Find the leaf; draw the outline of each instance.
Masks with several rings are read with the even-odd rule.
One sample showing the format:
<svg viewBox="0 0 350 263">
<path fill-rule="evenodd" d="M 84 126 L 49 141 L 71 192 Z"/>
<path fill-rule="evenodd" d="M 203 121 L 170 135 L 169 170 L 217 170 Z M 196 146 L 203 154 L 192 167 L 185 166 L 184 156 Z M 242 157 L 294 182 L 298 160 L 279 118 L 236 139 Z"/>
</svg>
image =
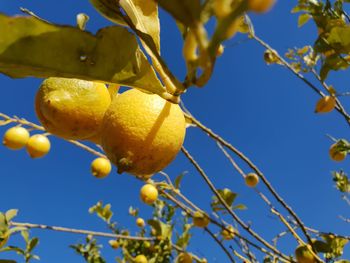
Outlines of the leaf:
<svg viewBox="0 0 350 263">
<path fill-rule="evenodd" d="M 0 126 L 6 126 L 8 124 L 12 122 L 12 120 L 0 120 Z"/>
<path fill-rule="evenodd" d="M 326 253 L 325 254 L 325 258 L 328 259 L 333 259 L 339 257 L 343 254 L 344 247 L 348 242 L 348 240 L 344 238 L 333 236 L 335 235 L 329 234 L 323 234 L 321 236 L 329 247 L 329 251 Z"/>
<path fill-rule="evenodd" d="M 39 239 L 35 237 L 36 238 L 32 238 L 29 243 L 28 245 L 28 249 L 27 250 L 29 253 L 36 247 L 39 242 Z"/>
<path fill-rule="evenodd" d="M 336 187 L 340 192 L 345 193 L 350 193 L 350 181 L 347 175 L 342 171 L 338 172 L 332 172 L 333 178 L 334 183 L 335 181 Z"/>
<path fill-rule="evenodd" d="M 147 34 L 151 36 L 158 51 L 160 54 L 160 25 L 158 15 L 158 6 L 155 1 L 133 0 L 120 0 L 119 5 L 124 9 L 127 14 L 131 19 L 136 28 L 142 32 Z"/>
<path fill-rule="evenodd" d="M 301 14 L 298 19 L 298 27 L 301 27 L 307 23 L 312 17 L 312 16 L 306 13 L 302 14 Z"/>
<path fill-rule="evenodd" d="M 153 228 L 156 232 L 156 236 L 161 236 L 163 240 L 164 239 L 171 239 L 172 231 L 172 227 L 169 225 L 162 222 L 158 220 L 157 220 L 152 219 L 147 221 L 148 224 L 153 227 Z"/>
<path fill-rule="evenodd" d="M 179 189 L 180 187 L 181 182 L 183 178 L 187 173 L 187 171 L 185 171 L 183 172 L 175 178 L 175 180 L 174 185 L 176 189 Z"/>
<path fill-rule="evenodd" d="M 89 209 L 89 213 L 94 214 L 92 213 L 96 213 L 96 215 L 105 221 L 105 222 L 110 223 L 110 221 L 113 215 L 113 212 L 109 209 L 111 209 L 111 205 L 110 204 L 106 204 L 103 208 L 103 206 L 102 202 L 98 202 L 97 204 L 90 208 Z"/>
<path fill-rule="evenodd" d="M 123 18 L 118 2 L 115 0 L 90 0 L 90 3 L 94 6 L 97 11 L 107 19 L 115 23 L 122 25 L 127 26 L 127 25 Z"/>
<path fill-rule="evenodd" d="M 157 0 L 160 6 L 173 16 L 176 20 L 182 23 L 187 26 L 190 26 L 200 19 L 200 13 L 201 7 L 200 0 Z"/>
<path fill-rule="evenodd" d="M 239 204 L 232 208 L 232 206 L 237 196 L 238 195 L 230 190 L 231 189 L 226 188 L 224 189 L 218 190 L 218 191 L 220 195 L 225 201 L 227 205 L 233 209 L 240 209 L 242 210 L 247 208 L 242 204 Z M 215 196 L 213 196 L 211 206 L 214 211 L 222 211 L 226 210 L 224 206 L 221 203 L 219 199 Z"/>
<path fill-rule="evenodd" d="M 10 17 L 0 14 L 0 72 L 15 78 L 31 76 L 47 78 L 52 76 L 61 77 L 67 77 L 99 81 L 140 88 L 160 95 L 165 91 L 145 56 L 139 48 L 135 37 L 126 29 L 119 26 L 108 27 L 100 29 L 96 35 L 83 31 L 75 27 L 54 25 L 46 23 L 33 17 L 24 17 L 20 16 Z"/>
<path fill-rule="evenodd" d="M 18 210 L 16 209 L 12 209 L 8 210 L 5 214 L 5 215 L 7 222 L 10 222 L 13 218 L 17 216 L 18 212 Z"/>
<path fill-rule="evenodd" d="M 248 208 L 243 204 L 239 204 L 237 205 L 236 205 L 231 209 L 236 210 L 245 210 Z"/>
<path fill-rule="evenodd" d="M 29 241 L 29 232 L 26 230 L 22 231 L 21 230 L 21 234 L 26 243 L 30 242 Z"/>
<path fill-rule="evenodd" d="M 158 15 L 158 7 L 156 1 L 132 0 L 120 0 L 119 3 L 115 0 L 89 0 L 99 12 L 105 17 L 111 21 L 115 23 L 127 26 L 126 22 L 124 20 L 121 12 L 120 7 L 122 7 L 137 29 L 146 34 L 151 36 L 159 53 L 160 50 L 160 25 Z"/>
</svg>

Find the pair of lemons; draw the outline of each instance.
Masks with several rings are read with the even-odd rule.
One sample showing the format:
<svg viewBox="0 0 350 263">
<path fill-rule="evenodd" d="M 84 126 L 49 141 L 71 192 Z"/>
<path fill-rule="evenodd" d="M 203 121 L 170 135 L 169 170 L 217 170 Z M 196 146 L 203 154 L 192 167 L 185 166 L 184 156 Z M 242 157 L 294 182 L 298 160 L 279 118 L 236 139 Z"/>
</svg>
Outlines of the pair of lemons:
<svg viewBox="0 0 350 263">
<path fill-rule="evenodd" d="M 58 78 L 48 78 L 42 84 L 37 93 L 35 104 L 37 116 L 47 131 L 65 139 L 92 141 L 101 145 L 110 161 L 117 166 L 119 172 L 127 172 L 141 177 L 149 176 L 165 168 L 175 157 L 179 151 L 184 141 L 186 126 L 184 115 L 179 105 L 170 103 L 157 95 L 146 93 L 136 89 L 130 89 L 121 94 L 111 94 L 105 84 L 96 82 L 76 79 Z"/>
</svg>

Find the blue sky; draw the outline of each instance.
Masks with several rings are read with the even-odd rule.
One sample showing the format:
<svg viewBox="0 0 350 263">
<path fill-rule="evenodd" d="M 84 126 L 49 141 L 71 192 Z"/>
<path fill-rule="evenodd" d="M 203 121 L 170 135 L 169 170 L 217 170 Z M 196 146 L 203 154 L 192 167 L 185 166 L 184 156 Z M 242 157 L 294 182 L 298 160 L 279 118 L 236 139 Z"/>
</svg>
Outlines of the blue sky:
<svg viewBox="0 0 350 263">
<path fill-rule="evenodd" d="M 350 217 L 349 208 L 332 185 L 331 171 L 343 169 L 348 172 L 349 160 L 338 164 L 331 161 L 328 156 L 328 149 L 331 143 L 326 134 L 339 138 L 347 138 L 349 129 L 340 116 L 334 112 L 326 115 L 313 114 L 317 97 L 308 87 L 284 68 L 277 66 L 267 66 L 262 59 L 264 49 L 252 40 L 236 44 L 246 36 L 240 35 L 226 42 L 225 54 L 218 59 L 214 74 L 207 86 L 201 89 L 191 88 L 183 97 L 185 104 L 198 119 L 231 142 L 250 157 L 261 169 L 286 201 L 290 204 L 308 226 L 325 231 L 348 234 L 350 226 L 339 219 L 339 215 Z M 0 212 L 14 207 L 20 210 L 18 221 L 105 231 L 105 225 L 86 211 L 99 200 L 111 203 L 115 214 L 114 219 L 124 226 L 136 230 L 134 220 L 128 214 L 129 205 L 140 207 L 142 217 L 148 218 L 151 210 L 141 203 L 138 196 L 141 183 L 128 174 L 118 175 L 114 173 L 104 180 L 96 180 L 89 172 L 92 155 L 59 139 L 52 138 L 52 151 L 43 159 L 31 160 L 25 151 L 10 151 L 0 146 L 1 181 Z M 238 213 L 244 220 L 249 221 L 260 234 L 270 240 L 283 229 L 276 219 L 272 217 L 267 208 L 252 190 L 245 187 L 241 177 L 236 173 L 211 140 L 197 129 L 188 129 L 185 145 L 208 173 L 218 188 L 228 187 L 239 194 L 237 201 L 246 205 L 249 209 Z M 297 16 L 289 12 L 296 3 L 295 1 L 279 1 L 271 12 L 262 16 L 252 16 L 257 34 L 283 54 L 288 48 L 312 45 L 316 32 L 312 22 L 301 29 L 297 29 Z M 87 30 L 94 32 L 99 28 L 111 24 L 93 9 L 88 1 L 42 1 L 39 5 L 38 1 L 1 0 L 0 12 L 12 15 L 20 13 L 19 7 L 26 7 L 46 19 L 58 24 L 75 25 L 75 15 L 83 11 L 91 17 Z M 34 110 L 34 97 L 42 79 L 29 78 L 16 80 L 0 75 L 1 94 L 0 99 L 0 111 L 9 115 L 15 115 L 37 122 Z M 77 235 L 33 230 L 32 235 L 41 237 L 37 252 L 44 262 L 84 262 L 67 246 L 85 238 Z M 166 170 L 172 178 L 184 171 L 189 171 L 183 181 L 183 192 L 203 208 L 207 208 L 212 195 L 186 159 L 180 153 L 178 157 Z M 172 20 L 162 12 L 161 21 L 162 53 L 169 66 L 180 79 L 185 75 L 185 68 L 181 55 L 181 38 Z M 208 262 L 226 262 L 226 258 L 214 242 L 199 230 L 193 230 L 194 238 L 190 250 L 199 255 L 208 258 Z M 329 81 L 340 91 L 348 91 L 349 75 L 345 72 L 331 73 Z M 281 240 L 281 249 L 291 254 L 297 244 L 294 240 Z M 100 240 L 105 246 L 103 250 L 108 262 L 112 262 L 116 254 L 106 244 L 106 240 Z M 348 97 L 343 97 L 344 106 L 350 106 Z M 19 259 L 12 254 L 6 254 L 7 258 Z M 11 241 L 17 245 L 19 239 L 14 237 Z M 345 254 L 350 257 L 350 248 Z M 0 127 L 0 134 L 6 130 Z"/>
</svg>

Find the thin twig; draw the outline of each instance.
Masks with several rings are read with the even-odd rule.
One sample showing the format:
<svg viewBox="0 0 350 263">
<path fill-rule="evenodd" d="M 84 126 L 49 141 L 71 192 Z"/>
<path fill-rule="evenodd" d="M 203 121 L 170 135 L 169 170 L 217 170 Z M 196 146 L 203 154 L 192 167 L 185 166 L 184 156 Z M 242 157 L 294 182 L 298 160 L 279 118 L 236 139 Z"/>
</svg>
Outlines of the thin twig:
<svg viewBox="0 0 350 263">
<path fill-rule="evenodd" d="M 227 249 L 213 233 L 213 232 L 210 231 L 208 227 L 203 228 L 205 229 L 205 230 L 215 241 L 222 249 L 228 257 L 230 260 L 230 261 L 234 263 L 235 261 L 231 254 Z"/>
<path fill-rule="evenodd" d="M 294 69 L 283 57 L 279 55 L 277 51 L 273 49 L 265 42 L 257 36 L 255 34 L 251 37 L 254 39 L 260 44 L 267 49 L 273 51 L 283 65 L 288 69 L 296 76 L 301 80 L 315 92 L 322 97 L 325 97 L 325 94 L 321 91 L 303 75 L 299 72 Z M 349 126 L 350 124 L 350 116 L 347 114 L 342 106 L 338 100 L 338 102 L 336 108 L 336 109 L 345 119 Z"/>
<path fill-rule="evenodd" d="M 131 240 L 146 241 L 152 241 L 156 240 L 156 237 L 146 237 L 128 236 L 117 234 L 102 232 L 98 232 L 94 231 L 77 229 L 62 227 L 56 226 L 52 226 L 40 224 L 25 223 L 17 222 L 10 222 L 10 226 L 23 227 L 30 229 L 37 228 L 37 229 L 50 230 L 54 231 L 70 233 L 77 234 L 91 235 L 96 236 L 112 238 L 119 239 Z"/>
<path fill-rule="evenodd" d="M 256 239 L 265 246 L 274 252 L 282 257 L 287 258 L 289 258 L 287 256 L 283 254 L 270 244 L 254 231 L 239 218 L 235 213 L 228 205 L 219 193 L 204 171 L 190 154 L 183 146 L 181 150 L 187 158 L 193 165 L 205 181 L 209 187 L 215 195 L 226 210 L 240 226 Z"/>
<path fill-rule="evenodd" d="M 186 115 L 186 117 L 190 119 L 195 125 L 210 136 L 210 137 L 229 149 L 245 162 L 252 170 L 254 170 L 259 177 L 271 193 L 276 199 L 289 213 L 296 221 L 300 227 L 307 239 L 309 244 L 313 244 L 311 238 L 307 232 L 304 224 L 301 220 L 293 210 L 280 196 L 273 187 L 259 168 L 246 156 L 231 144 L 224 139 L 220 136 L 204 125 L 191 115 Z"/>
</svg>

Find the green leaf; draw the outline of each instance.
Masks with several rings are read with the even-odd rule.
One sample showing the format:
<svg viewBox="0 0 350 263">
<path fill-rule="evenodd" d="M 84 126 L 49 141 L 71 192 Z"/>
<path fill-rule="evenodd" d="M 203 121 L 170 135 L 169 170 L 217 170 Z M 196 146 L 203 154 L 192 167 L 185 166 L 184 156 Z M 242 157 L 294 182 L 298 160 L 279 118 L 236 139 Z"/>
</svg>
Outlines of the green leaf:
<svg viewBox="0 0 350 263">
<path fill-rule="evenodd" d="M 119 3 L 120 5 L 131 19 L 136 28 L 140 31 L 151 36 L 158 51 L 160 54 L 160 25 L 158 15 L 158 6 L 155 1 L 133 0 L 120 0 Z"/>
<path fill-rule="evenodd" d="M 10 222 L 13 218 L 17 216 L 18 212 L 18 210 L 16 209 L 12 209 L 8 210 L 5 214 L 5 215 L 7 222 Z"/>
<path fill-rule="evenodd" d="M 26 230 L 22 231 L 21 230 L 21 234 L 26 243 L 29 243 L 29 232 Z"/>
<path fill-rule="evenodd" d="M 350 193 L 350 181 L 347 175 L 342 171 L 338 172 L 334 172 L 332 173 L 333 177 L 333 181 L 335 182 L 336 187 L 340 192 L 345 193 Z"/>
<path fill-rule="evenodd" d="M 192 25 L 200 19 L 200 13 L 201 7 L 200 0 L 157 0 L 160 6 L 173 16 L 176 20 L 182 23 L 187 26 L 191 26 Z"/>
<path fill-rule="evenodd" d="M 181 182 L 183 178 L 187 173 L 187 171 L 185 171 L 183 172 L 175 178 L 174 185 L 176 189 L 179 189 L 180 187 Z"/>
<path fill-rule="evenodd" d="M 323 234 L 321 236 L 329 247 L 329 251 L 326 253 L 325 254 L 325 258 L 328 259 L 333 259 L 339 257 L 343 254 L 344 247 L 348 242 L 348 240 L 344 238 L 333 236 L 335 235 L 329 234 Z"/>
<path fill-rule="evenodd" d="M 159 220 L 156 220 L 152 219 L 147 221 L 149 225 L 153 227 L 153 228 L 156 232 L 156 236 L 161 236 L 163 240 L 164 239 L 171 239 L 172 231 L 172 227 L 169 225 L 164 223 Z"/>
<path fill-rule="evenodd" d="M 113 215 L 113 212 L 109 209 L 111 209 L 111 205 L 110 204 L 106 204 L 103 208 L 103 206 L 102 202 L 98 202 L 97 204 L 90 208 L 89 209 L 89 213 L 96 213 L 96 215 L 105 221 L 105 222 L 110 223 L 110 221 Z"/>
<path fill-rule="evenodd" d="M 301 14 L 298 19 L 298 27 L 301 27 L 307 23 L 312 17 L 312 16 L 306 13 L 305 14 Z"/>
<path fill-rule="evenodd" d="M 32 238 L 29 243 L 28 245 L 27 252 L 29 252 L 29 253 L 36 247 L 39 242 L 39 239 L 35 237 L 36 238 Z"/>
<path fill-rule="evenodd" d="M 126 26 L 127 25 L 123 18 L 120 7 L 122 7 L 137 29 L 142 32 L 151 36 L 159 53 L 160 50 L 160 25 L 158 15 L 158 7 L 155 1 L 133 0 L 122 0 L 118 1 L 112 0 L 89 0 L 99 12 L 108 19 L 113 22 L 119 24 Z"/>
<path fill-rule="evenodd" d="M 127 26 L 127 25 L 123 18 L 118 1 L 114 0 L 90 0 L 90 3 L 94 6 L 97 11 L 107 19 L 117 24 Z"/>
<path fill-rule="evenodd" d="M 33 17 L 10 17 L 0 14 L 0 72 L 15 78 L 31 76 L 40 77 L 67 77 L 99 81 L 140 88 L 160 95 L 165 91 L 145 56 L 139 48 L 135 37 L 124 28 L 117 26 L 101 28 L 96 35 L 80 30 L 74 27 L 49 24 Z"/>
<path fill-rule="evenodd" d="M 232 205 L 237 196 L 237 194 L 232 192 L 230 189 L 226 188 L 225 189 L 219 190 L 218 191 L 221 197 L 224 199 L 228 206 L 232 207 Z M 213 200 L 211 204 L 212 209 L 215 211 L 220 211 L 225 210 L 225 209 L 219 200 L 216 196 L 213 196 Z"/>
</svg>

